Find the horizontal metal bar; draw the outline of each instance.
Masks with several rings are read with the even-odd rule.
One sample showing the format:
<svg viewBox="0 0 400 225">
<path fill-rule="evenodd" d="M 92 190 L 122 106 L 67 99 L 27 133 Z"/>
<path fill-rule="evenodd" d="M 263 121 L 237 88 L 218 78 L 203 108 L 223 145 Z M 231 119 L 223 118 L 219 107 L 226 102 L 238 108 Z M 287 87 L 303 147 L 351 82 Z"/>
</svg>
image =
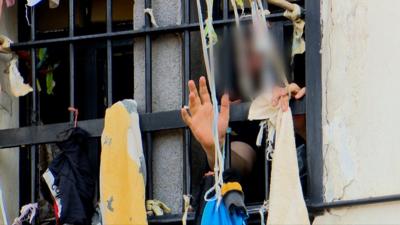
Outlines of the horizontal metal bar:
<svg viewBox="0 0 400 225">
<path fill-rule="evenodd" d="M 148 219 L 149 224 L 161 224 L 168 223 L 166 224 L 173 223 L 181 222 L 183 214 L 168 214 L 170 215 L 156 216 L 149 216 Z M 195 213 L 193 212 L 188 212 L 187 219 L 187 221 L 194 221 L 195 219 Z"/>
<path fill-rule="evenodd" d="M 3 148 L 15 147 L 19 146 L 52 143 L 62 141 L 62 137 L 58 134 L 71 127 L 72 123 L 58 123 L 55 124 L 7 129 L 0 130 L 0 149 Z M 142 132 L 156 131 L 182 128 L 186 127 L 181 118 L 180 110 L 172 110 L 174 111 L 169 111 L 150 113 L 145 113 L 140 115 L 140 126 Z M 91 137 L 100 137 L 103 129 L 104 119 L 95 119 L 93 120 L 79 121 L 78 125 L 89 132 Z M 230 121 L 246 121 L 250 104 L 251 103 L 240 103 L 242 104 L 232 105 L 231 110 Z M 304 114 L 304 112 L 300 109 L 305 108 L 302 104 L 306 101 L 303 100 L 291 105 L 294 113 L 295 114 Z"/>
<path fill-rule="evenodd" d="M 400 194 L 393 195 L 389 195 L 376 197 L 365 198 L 350 200 L 341 200 L 332 202 L 328 202 L 315 204 L 306 204 L 309 211 L 309 215 L 312 216 L 321 211 L 322 211 L 334 208 L 347 207 L 355 206 L 360 205 L 364 205 L 382 203 L 396 201 L 400 201 Z M 182 221 L 181 220 L 182 215 L 178 214 L 179 215 L 170 215 L 162 217 L 149 217 L 149 223 L 169 223 Z M 253 205 L 251 206 L 247 206 L 248 214 L 251 216 L 258 216 L 261 205 Z M 188 221 L 192 221 L 196 215 L 193 213 L 188 213 Z"/>
<path fill-rule="evenodd" d="M 145 28 L 138 30 L 131 30 L 115 32 L 77 36 L 71 37 L 57 38 L 51 39 L 30 41 L 11 44 L 11 50 L 19 50 L 26 49 L 34 47 L 35 48 L 42 47 L 50 45 L 59 44 L 65 44 L 73 42 L 90 41 L 112 39 L 120 39 L 138 37 L 144 36 L 148 34 L 151 35 L 171 33 L 178 32 L 182 32 L 186 30 L 191 31 L 195 31 L 199 29 L 199 23 L 192 23 L 188 24 L 176 25 L 170 26 L 149 28 Z M 287 20 L 287 18 L 283 16 L 283 13 L 274 13 L 266 16 L 268 20 L 272 21 L 283 20 Z M 232 24 L 234 23 L 234 19 L 226 19 L 224 20 L 214 20 L 214 26 L 217 27 Z M 250 21 L 252 19 L 247 17 L 242 19 L 243 22 Z"/>
<path fill-rule="evenodd" d="M 308 207 L 310 211 L 320 211 L 335 208 L 337 208 L 355 206 L 383 203 L 387 202 L 400 201 L 400 194 L 393 194 L 395 195 L 390 195 L 374 197 L 364 198 L 349 200 L 341 200 L 337 201 L 320 203 L 314 204 L 310 204 L 309 207 Z"/>
</svg>

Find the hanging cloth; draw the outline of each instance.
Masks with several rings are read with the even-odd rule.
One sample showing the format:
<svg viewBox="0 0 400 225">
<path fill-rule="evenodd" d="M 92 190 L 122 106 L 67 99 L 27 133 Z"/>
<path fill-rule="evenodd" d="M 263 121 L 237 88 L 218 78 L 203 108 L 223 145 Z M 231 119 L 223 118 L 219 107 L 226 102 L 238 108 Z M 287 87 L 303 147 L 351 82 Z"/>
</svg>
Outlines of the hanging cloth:
<svg viewBox="0 0 400 225">
<path fill-rule="evenodd" d="M 267 224 L 279 224 L 283 225 L 290 224 L 310 224 L 307 210 L 302 191 L 299 175 L 297 156 L 295 144 L 293 121 L 292 114 L 290 108 L 284 113 L 279 106 L 275 107 L 271 105 L 271 95 L 265 94 L 256 98 L 251 104 L 248 117 L 249 120 L 268 120 L 269 125 L 269 129 L 273 127 L 275 130 L 275 147 L 272 160 L 271 179 L 270 185 L 269 202 Z"/>
<path fill-rule="evenodd" d="M 301 17 L 301 8 L 300 6 L 296 4 L 292 4 L 293 6 L 293 10 L 291 11 L 287 10 L 284 12 L 284 16 L 292 21 L 293 25 L 293 33 L 292 46 L 291 59 L 291 63 L 293 63 L 293 59 L 295 55 L 304 53 L 306 49 L 305 41 L 303 37 L 303 35 L 305 24 L 304 20 Z"/>
<path fill-rule="evenodd" d="M 79 128 L 72 128 L 68 139 L 57 144 L 61 151 L 51 163 L 48 169 L 43 175 L 44 178 L 51 192 L 54 199 L 54 209 L 58 223 L 61 224 L 89 224 L 95 209 L 93 203 L 95 195 L 95 174 L 92 170 L 90 161 L 86 147 L 87 141 L 89 134 L 84 130 L 78 127 Z"/>
<path fill-rule="evenodd" d="M 28 84 L 24 83 L 24 80 L 20 73 L 18 69 L 18 59 L 15 55 L 11 60 L 10 62 L 7 70 L 8 74 L 8 79 L 11 92 L 14 97 L 19 97 L 24 96 L 29 93 L 33 91 L 32 87 Z"/>
<path fill-rule="evenodd" d="M 24 223 L 22 222 L 27 222 L 30 224 L 32 224 L 37 212 L 38 208 L 38 203 L 32 203 L 22 206 L 21 210 L 20 211 L 20 216 L 14 219 L 14 221 L 12 225 L 21 225 Z"/>
<path fill-rule="evenodd" d="M 139 125 L 139 116 L 137 112 L 137 103 L 133 100 L 125 100 L 116 103 L 106 110 L 104 129 L 101 138 L 102 148 L 100 172 L 100 193 L 102 218 L 103 224 L 147 225 L 147 218 L 145 204 L 146 167 L 143 152 L 141 135 Z"/>
<path fill-rule="evenodd" d="M 221 194 L 223 198 L 223 202 L 219 205 L 217 199 L 206 202 L 205 206 L 202 213 L 201 221 L 201 225 L 245 225 L 248 215 L 244 202 L 244 194 L 241 186 L 239 182 L 240 178 L 237 172 L 232 169 L 229 169 L 225 171 L 224 170 L 223 179 L 224 182 L 221 188 Z"/>
</svg>

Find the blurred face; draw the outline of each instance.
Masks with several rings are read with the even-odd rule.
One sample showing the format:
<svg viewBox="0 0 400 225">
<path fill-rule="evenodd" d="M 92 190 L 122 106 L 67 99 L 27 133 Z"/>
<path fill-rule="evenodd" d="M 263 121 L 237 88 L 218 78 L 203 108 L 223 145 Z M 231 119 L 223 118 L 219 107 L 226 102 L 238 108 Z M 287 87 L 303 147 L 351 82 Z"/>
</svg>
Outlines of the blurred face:
<svg viewBox="0 0 400 225">
<path fill-rule="evenodd" d="M 249 73 L 250 76 L 254 79 L 259 79 L 260 75 L 261 75 L 263 63 L 261 54 L 258 52 L 257 51 L 251 41 L 247 41 L 246 44 L 247 45 L 246 50 L 247 48 L 246 57 L 247 61 L 246 63 L 248 67 Z"/>
</svg>

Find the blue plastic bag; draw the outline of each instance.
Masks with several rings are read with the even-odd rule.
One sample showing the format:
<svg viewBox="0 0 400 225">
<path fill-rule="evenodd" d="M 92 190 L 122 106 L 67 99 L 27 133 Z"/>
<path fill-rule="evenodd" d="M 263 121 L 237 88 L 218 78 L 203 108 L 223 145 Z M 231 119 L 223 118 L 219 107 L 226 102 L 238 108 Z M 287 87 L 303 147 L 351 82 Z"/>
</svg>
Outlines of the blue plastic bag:
<svg viewBox="0 0 400 225">
<path fill-rule="evenodd" d="M 221 202 L 218 207 L 217 200 L 213 200 L 207 202 L 204 208 L 201 221 L 201 225 L 245 225 L 246 221 L 247 215 L 244 215 L 236 213 L 229 213 L 229 212 L 224 203 L 222 202 Z"/>
</svg>

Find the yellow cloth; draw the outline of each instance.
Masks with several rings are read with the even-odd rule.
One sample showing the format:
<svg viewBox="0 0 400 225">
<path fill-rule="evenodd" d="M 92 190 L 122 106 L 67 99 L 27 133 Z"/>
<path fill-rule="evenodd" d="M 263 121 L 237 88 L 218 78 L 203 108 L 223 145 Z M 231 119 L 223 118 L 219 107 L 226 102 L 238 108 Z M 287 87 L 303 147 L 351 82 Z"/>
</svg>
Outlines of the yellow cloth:
<svg viewBox="0 0 400 225">
<path fill-rule="evenodd" d="M 164 203 L 158 200 L 147 200 L 146 203 L 146 208 L 147 212 L 150 212 L 156 216 L 162 216 L 162 215 L 171 213 L 171 209 Z"/>
<path fill-rule="evenodd" d="M 100 176 L 100 181 L 101 207 L 103 220 L 103 224 L 112 225 L 128 224 L 137 225 L 147 225 L 147 218 L 145 206 L 145 177 L 144 173 L 145 169 L 139 126 L 138 115 L 136 111 L 136 102 L 129 100 L 115 103 L 112 107 L 107 109 L 105 119 L 105 124 L 101 140 L 102 144 Z"/>
<path fill-rule="evenodd" d="M 224 196 L 227 192 L 235 190 L 236 191 L 243 192 L 242 189 L 241 185 L 237 182 L 227 182 L 229 183 L 224 183 L 221 189 L 221 195 Z"/>
<path fill-rule="evenodd" d="M 269 128 L 275 128 L 275 149 L 273 154 L 272 163 L 268 213 L 267 224 L 274 225 L 284 225 L 295 224 L 297 225 L 310 224 L 307 210 L 303 196 L 299 175 L 297 158 L 294 135 L 293 120 L 291 110 L 284 112 L 278 107 L 272 107 L 270 95 L 264 94 L 254 100 L 250 106 L 249 115 L 249 120 L 268 120 Z"/>
</svg>

